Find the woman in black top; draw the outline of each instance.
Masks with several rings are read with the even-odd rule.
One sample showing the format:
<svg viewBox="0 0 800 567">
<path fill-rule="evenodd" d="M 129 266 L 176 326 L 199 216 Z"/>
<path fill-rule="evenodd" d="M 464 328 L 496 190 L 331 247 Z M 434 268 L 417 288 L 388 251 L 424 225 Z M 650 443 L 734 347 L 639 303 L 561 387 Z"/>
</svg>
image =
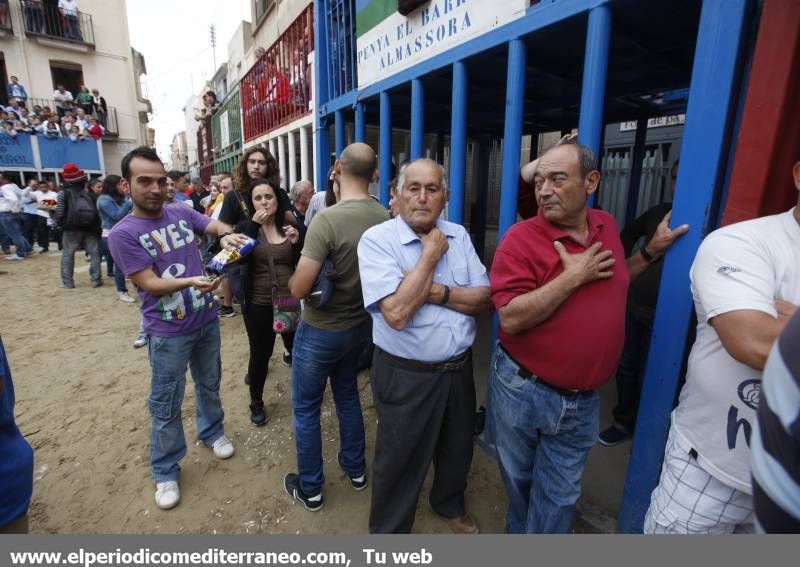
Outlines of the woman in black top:
<svg viewBox="0 0 800 567">
<path fill-rule="evenodd" d="M 276 334 L 273 328 L 273 306 L 272 302 L 273 282 L 277 281 L 278 294 L 282 297 L 289 297 L 288 282 L 300 257 L 301 245 L 299 232 L 296 227 L 275 220 L 284 219 L 289 203 L 288 198 L 280 189 L 276 189 L 267 179 L 256 179 L 249 184 L 247 206 L 250 219 L 240 224 L 242 232 L 257 240 L 258 244 L 241 267 L 242 292 L 242 312 L 248 337 L 250 353 L 248 367 L 250 398 L 251 422 L 258 426 L 264 425 L 268 420 L 263 401 L 263 392 L 268 370 L 268 363 L 273 351 Z M 291 352 L 294 332 L 282 334 L 285 348 Z M 270 265 L 270 254 L 272 258 L 273 270 Z"/>
</svg>

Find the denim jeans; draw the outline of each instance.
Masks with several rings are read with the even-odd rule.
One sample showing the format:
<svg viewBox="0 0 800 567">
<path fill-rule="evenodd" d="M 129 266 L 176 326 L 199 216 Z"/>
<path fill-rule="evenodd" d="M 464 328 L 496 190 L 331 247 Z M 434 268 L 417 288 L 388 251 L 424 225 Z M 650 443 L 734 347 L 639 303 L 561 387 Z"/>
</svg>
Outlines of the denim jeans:
<svg viewBox="0 0 800 567">
<path fill-rule="evenodd" d="M 341 459 L 346 472 L 352 476 L 359 476 L 365 472 L 365 434 L 357 381 L 359 355 L 371 337 L 371 319 L 347 330 L 325 330 L 316 328 L 303 321 L 296 332 L 292 354 L 292 402 L 299 477 L 301 490 L 307 495 L 312 496 L 319 494 L 324 483 L 320 413 L 324 392 L 329 377 L 339 422 Z"/>
<path fill-rule="evenodd" d="M 90 258 L 90 275 L 92 283 L 101 281 L 101 261 L 99 251 L 99 238 L 98 234 L 92 231 L 70 230 L 64 230 L 62 240 L 63 248 L 63 252 L 61 260 L 61 276 L 63 285 L 74 285 L 74 255 L 78 247 L 83 245 Z"/>
<path fill-rule="evenodd" d="M 580 495 L 582 474 L 587 456 L 597 439 L 599 427 L 599 394 L 595 391 L 561 394 L 534 378 L 526 380 L 517 374 L 518 367 L 498 345 L 490 367 L 487 424 L 495 438 L 499 466 L 509 501 L 506 523 L 507 533 L 569 533 L 576 502 Z"/>
<path fill-rule="evenodd" d="M 124 272 L 117 266 L 115 267 L 114 261 L 107 243 L 109 239 L 106 237 L 101 237 L 99 244 L 99 252 L 101 256 L 105 255 L 106 259 L 107 273 L 109 277 L 113 277 L 115 282 L 117 292 L 127 292 Z M 101 264 L 101 271 L 102 269 L 102 262 Z"/>
<path fill-rule="evenodd" d="M 0 212 L 0 227 L 7 237 L 14 244 L 17 257 L 24 257 L 32 248 L 28 242 L 24 237 L 16 214 L 9 212 Z"/>
<path fill-rule="evenodd" d="M 181 415 L 181 408 L 185 390 L 187 364 L 190 369 L 195 388 L 197 437 L 208 446 L 224 433 L 223 424 L 224 415 L 219 394 L 221 375 L 220 336 L 219 321 L 215 320 L 194 333 L 176 337 L 149 337 L 149 353 L 152 375 L 148 405 L 151 416 L 151 468 L 154 481 L 159 482 L 178 479 L 180 470 L 179 461 L 186 455 L 186 446 Z"/>
</svg>

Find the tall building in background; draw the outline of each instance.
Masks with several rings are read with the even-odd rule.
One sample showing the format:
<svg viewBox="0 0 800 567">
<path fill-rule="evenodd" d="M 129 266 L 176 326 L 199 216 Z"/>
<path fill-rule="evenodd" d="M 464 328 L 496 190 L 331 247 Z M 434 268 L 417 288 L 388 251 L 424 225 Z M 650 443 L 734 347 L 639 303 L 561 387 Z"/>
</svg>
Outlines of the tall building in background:
<svg viewBox="0 0 800 567">
<path fill-rule="evenodd" d="M 0 79 L 4 87 L 0 90 L 0 99 L 5 103 L 7 82 L 12 75 L 17 77 L 28 93 L 29 108 L 36 104 L 54 107 L 53 92 L 58 84 L 62 84 L 76 97 L 81 85 L 97 90 L 106 102 L 108 112 L 106 117 L 107 133 L 102 142 L 102 162 L 106 173 L 119 173 L 121 157 L 137 145 L 153 145 L 154 131 L 147 126 L 151 106 L 141 88 L 140 76 L 146 73 L 144 57 L 130 46 L 125 0 L 80 0 L 80 10 L 75 16 L 67 17 L 59 13 L 57 0 L 30 3 L 18 0 L 8 1 L 8 16 L 0 24 Z"/>
</svg>

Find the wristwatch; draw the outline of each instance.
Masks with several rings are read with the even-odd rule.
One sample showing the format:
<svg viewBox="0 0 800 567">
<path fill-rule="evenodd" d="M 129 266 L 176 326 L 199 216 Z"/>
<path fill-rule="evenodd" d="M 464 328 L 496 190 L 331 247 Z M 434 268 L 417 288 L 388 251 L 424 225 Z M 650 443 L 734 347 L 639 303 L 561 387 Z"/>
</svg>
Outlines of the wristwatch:
<svg viewBox="0 0 800 567">
<path fill-rule="evenodd" d="M 440 304 L 441 305 L 445 305 L 448 303 L 450 295 L 450 288 L 448 285 L 444 285 L 444 291 L 443 298 Z"/>
<path fill-rule="evenodd" d="M 653 263 L 657 260 L 657 258 L 653 256 L 646 250 L 646 246 L 643 246 L 640 250 L 640 252 L 643 258 L 648 262 L 652 264 Z"/>
</svg>

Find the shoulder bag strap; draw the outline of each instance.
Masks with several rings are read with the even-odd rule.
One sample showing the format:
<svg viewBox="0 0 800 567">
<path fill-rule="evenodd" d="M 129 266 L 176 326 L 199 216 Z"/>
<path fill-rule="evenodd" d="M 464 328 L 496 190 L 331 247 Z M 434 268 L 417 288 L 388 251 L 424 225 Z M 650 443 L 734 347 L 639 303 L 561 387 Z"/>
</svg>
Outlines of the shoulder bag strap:
<svg viewBox="0 0 800 567">
<path fill-rule="evenodd" d="M 272 252 L 271 247 L 264 225 L 261 225 L 259 230 L 264 238 L 267 251 L 268 260 L 271 274 L 273 290 L 273 294 L 277 293 L 278 289 L 278 285 Z"/>
<path fill-rule="evenodd" d="M 235 193 L 238 201 L 243 212 L 246 218 L 250 217 L 249 216 L 248 209 L 243 197 L 238 189 L 235 189 Z"/>
</svg>

